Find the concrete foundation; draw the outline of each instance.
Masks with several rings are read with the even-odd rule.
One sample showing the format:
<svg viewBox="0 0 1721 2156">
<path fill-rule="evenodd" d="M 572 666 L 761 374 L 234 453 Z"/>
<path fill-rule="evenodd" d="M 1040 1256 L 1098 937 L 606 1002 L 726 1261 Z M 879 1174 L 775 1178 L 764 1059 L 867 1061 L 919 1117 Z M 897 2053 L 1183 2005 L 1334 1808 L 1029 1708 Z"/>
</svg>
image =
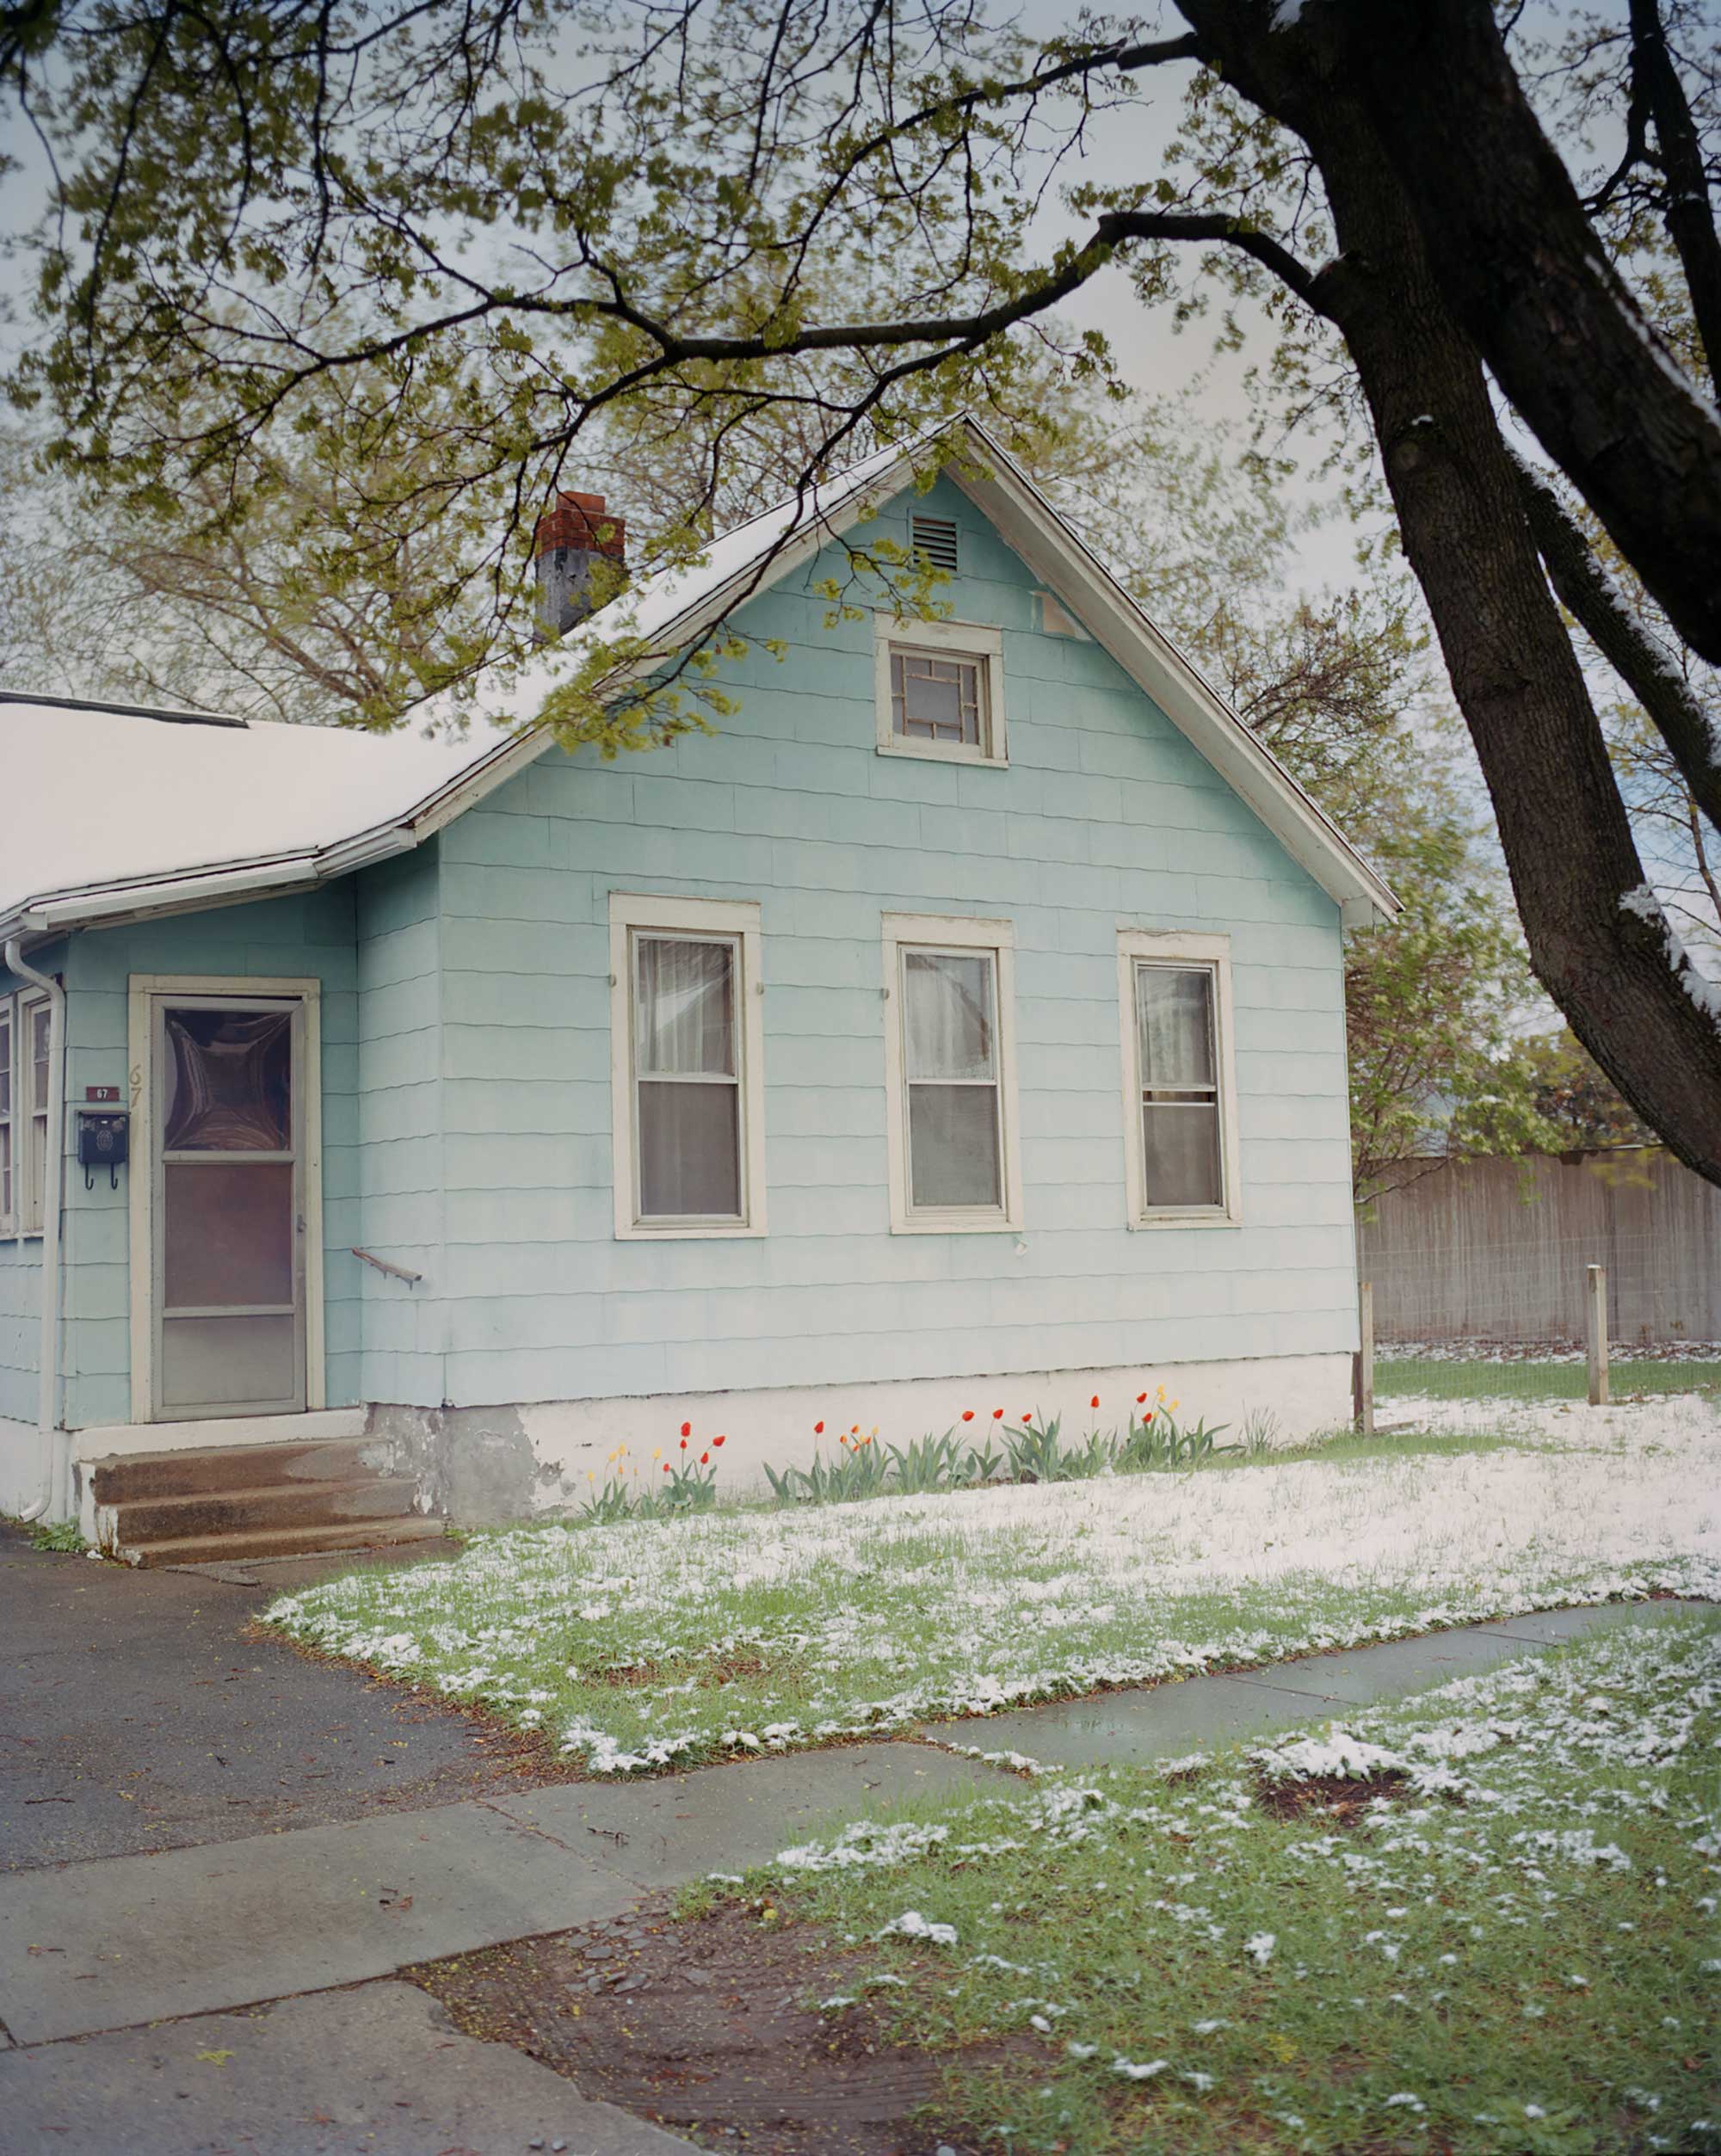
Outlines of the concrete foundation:
<svg viewBox="0 0 1721 2156">
<path fill-rule="evenodd" d="M 1185 1427 L 1199 1420 L 1227 1426 L 1223 1442 L 1236 1441 L 1250 1416 L 1269 1417 L 1272 1442 L 1288 1445 L 1348 1424 L 1351 1408 L 1350 1357 L 1330 1354 L 1172 1365 L 1151 1370 L 1118 1367 L 944 1380 L 528 1403 L 515 1407 L 428 1409 L 380 1405 L 371 1410 L 370 1433 L 394 1440 L 419 1475 L 420 1503 L 460 1524 L 483 1525 L 580 1506 L 594 1486 L 636 1469 L 642 1485 L 662 1475 L 662 1460 L 681 1454 L 681 1426 L 690 1425 L 689 1452 L 712 1451 L 720 1496 L 753 1497 L 768 1492 L 765 1465 L 805 1464 L 821 1443 L 829 1455 L 852 1425 L 898 1445 L 953 1427 L 981 1441 L 996 1429 L 995 1410 L 1018 1426 L 1024 1414 L 1061 1417 L 1066 1438 L 1122 1426 L 1144 1390 L 1151 1407 L 1162 1385 Z"/>
<path fill-rule="evenodd" d="M 294 1417 L 256 1417 L 180 1424 L 108 1426 L 77 1431 L 70 1438 L 73 1498 L 85 1537 L 98 1540 L 93 1469 L 133 1454 L 364 1438 L 389 1447 L 388 1472 L 413 1478 L 416 1510 L 466 1525 L 487 1525 L 577 1507 L 611 1475 L 637 1469 L 642 1484 L 661 1475 L 661 1460 L 681 1452 L 681 1426 L 690 1425 L 690 1452 L 712 1451 L 720 1496 L 754 1497 L 768 1490 L 764 1467 L 807 1463 L 819 1444 L 830 1454 L 851 1426 L 898 1445 L 953 1428 L 983 1442 L 1002 1420 L 1018 1426 L 1023 1415 L 1061 1417 L 1066 1438 L 1122 1426 L 1144 1391 L 1151 1407 L 1162 1385 L 1181 1424 L 1224 1425 L 1224 1442 L 1236 1442 L 1252 1417 L 1264 1420 L 1271 1443 L 1290 1445 L 1348 1425 L 1351 1413 L 1351 1358 L 1342 1353 L 1134 1367 L 1117 1366 L 976 1377 L 431 1408 L 387 1402 Z M 34 1471 L 37 1438 L 34 1426 L 0 1421 L 0 1509 L 16 1509 Z"/>
</svg>

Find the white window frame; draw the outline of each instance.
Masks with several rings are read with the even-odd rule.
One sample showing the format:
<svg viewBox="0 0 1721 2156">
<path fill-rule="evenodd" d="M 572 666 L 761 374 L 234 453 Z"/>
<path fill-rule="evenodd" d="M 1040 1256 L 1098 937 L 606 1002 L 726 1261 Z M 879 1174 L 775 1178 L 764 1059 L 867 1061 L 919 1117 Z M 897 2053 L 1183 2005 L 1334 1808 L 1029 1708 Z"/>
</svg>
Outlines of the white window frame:
<svg viewBox="0 0 1721 2156">
<path fill-rule="evenodd" d="M 53 1035 L 51 1001 L 46 993 L 38 989 L 18 992 L 14 999 L 14 1124 L 13 1164 L 15 1235 L 21 1238 L 40 1238 L 45 1234 L 45 1196 L 48 1178 L 47 1143 L 48 1103 L 44 1100 L 39 1112 L 34 1094 L 34 1063 L 30 1044 L 35 1012 L 49 1011 L 49 1090 L 52 1093 Z"/>
<path fill-rule="evenodd" d="M 18 1234 L 20 1183 L 22 1158 L 17 1139 L 19 1081 L 16 1053 L 18 1030 L 15 995 L 0 996 L 0 1026 L 4 1027 L 3 1059 L 0 1059 L 0 1069 L 7 1081 L 8 1103 L 0 1114 L 0 1129 L 9 1141 L 10 1163 L 10 1192 L 0 1184 L 0 1200 L 9 1195 L 10 1204 L 0 1203 L 0 1240 L 14 1239 Z"/>
<path fill-rule="evenodd" d="M 1004 698 L 1002 631 L 990 626 L 947 620 L 907 621 L 889 613 L 874 613 L 875 691 L 878 754 L 1002 767 L 1008 764 Z M 891 662 L 893 653 L 925 653 L 948 661 L 965 661 L 978 667 L 984 709 L 983 739 L 978 744 L 921 740 L 897 735 L 893 730 Z"/>
<path fill-rule="evenodd" d="M 1023 1225 L 1023 1186 L 1021 1164 L 1014 968 L 1014 927 L 1009 921 L 963 916 L 885 914 L 882 937 L 887 1105 L 887 1149 L 892 1234 L 973 1234 L 1020 1232 Z M 1000 1159 L 1003 1202 L 998 1208 L 916 1208 L 912 1204 L 910 1175 L 909 1104 L 904 1039 L 904 954 L 915 949 L 955 952 L 985 952 L 993 955 L 999 1103 L 1002 1125 Z"/>
<path fill-rule="evenodd" d="M 1223 933 L 1165 933 L 1131 930 L 1118 933 L 1118 964 L 1128 1227 L 1134 1229 L 1236 1227 L 1243 1223 L 1243 1198 L 1235 1064 L 1230 936 Z M 1150 1206 L 1147 1201 L 1142 1124 L 1143 1091 L 1136 996 L 1136 966 L 1143 962 L 1188 970 L 1206 970 L 1212 976 L 1215 1066 L 1218 1089 L 1222 1199 L 1218 1204 L 1194 1206 Z"/>
<path fill-rule="evenodd" d="M 610 901 L 611 1066 L 613 1113 L 614 1233 L 618 1240 L 698 1240 L 762 1237 L 768 1233 L 764 1107 L 763 983 L 760 906 L 756 902 L 611 892 Z M 640 1218 L 634 1087 L 633 940 L 635 931 L 731 940 L 737 949 L 737 1032 L 740 1120 L 742 1218 Z"/>
</svg>

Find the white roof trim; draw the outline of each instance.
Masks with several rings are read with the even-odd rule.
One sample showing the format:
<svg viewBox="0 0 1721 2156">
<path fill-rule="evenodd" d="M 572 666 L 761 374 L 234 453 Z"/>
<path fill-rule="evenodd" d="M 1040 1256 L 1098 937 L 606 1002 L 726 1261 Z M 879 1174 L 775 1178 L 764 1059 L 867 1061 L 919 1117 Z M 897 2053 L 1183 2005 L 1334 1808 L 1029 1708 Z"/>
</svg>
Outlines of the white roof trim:
<svg viewBox="0 0 1721 2156">
<path fill-rule="evenodd" d="M 1174 644 L 1160 631 L 1016 465 L 976 422 L 957 420 L 984 476 L 949 466 L 947 474 L 1030 567 L 1255 813 L 1340 909 L 1346 927 L 1397 914 L 1399 903 L 1380 878 Z M 515 727 L 461 761 L 450 756 L 448 775 L 429 792 L 410 796 L 387 818 L 280 855 L 71 884 L 22 900 L 0 920 L 0 928 L 40 936 L 82 924 L 193 909 L 342 877 L 367 862 L 410 849 L 496 790 L 551 745 L 553 736 L 533 722 L 559 670 L 552 653 L 501 682 L 494 721 Z M 781 504 L 714 542 L 702 565 L 645 581 L 627 602 L 657 655 L 617 676 L 617 688 L 701 638 L 732 606 L 770 588 L 910 480 L 926 442 L 880 453 L 804 498 Z M 577 627 L 555 648 L 564 656 L 582 633 Z"/>
<path fill-rule="evenodd" d="M 980 478 L 953 469 L 948 475 L 1017 552 L 1261 820 L 1321 888 L 1342 905 L 1387 919 L 1400 911 L 1400 903 L 1385 882 L 1181 650 L 1157 627 L 1008 455 L 972 421 L 965 422 L 984 446 L 992 476 Z"/>
</svg>

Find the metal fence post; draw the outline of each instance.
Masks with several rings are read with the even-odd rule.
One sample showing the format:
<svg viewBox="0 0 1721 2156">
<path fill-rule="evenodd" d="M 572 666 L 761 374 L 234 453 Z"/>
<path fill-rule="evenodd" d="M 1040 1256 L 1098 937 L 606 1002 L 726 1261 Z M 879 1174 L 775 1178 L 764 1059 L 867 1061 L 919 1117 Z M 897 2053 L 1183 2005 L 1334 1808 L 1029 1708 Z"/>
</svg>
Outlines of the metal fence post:
<svg viewBox="0 0 1721 2156">
<path fill-rule="evenodd" d="M 1608 1335 L 1606 1266 L 1593 1262 L 1586 1267 L 1586 1321 L 1588 1358 L 1588 1399 L 1591 1406 L 1608 1404 Z"/>
<path fill-rule="evenodd" d="M 1354 1360 L 1354 1401 L 1355 1427 L 1361 1435 L 1372 1435 L 1374 1428 L 1374 1354 L 1373 1291 L 1372 1281 L 1365 1280 L 1359 1282 L 1360 1346 Z"/>
</svg>

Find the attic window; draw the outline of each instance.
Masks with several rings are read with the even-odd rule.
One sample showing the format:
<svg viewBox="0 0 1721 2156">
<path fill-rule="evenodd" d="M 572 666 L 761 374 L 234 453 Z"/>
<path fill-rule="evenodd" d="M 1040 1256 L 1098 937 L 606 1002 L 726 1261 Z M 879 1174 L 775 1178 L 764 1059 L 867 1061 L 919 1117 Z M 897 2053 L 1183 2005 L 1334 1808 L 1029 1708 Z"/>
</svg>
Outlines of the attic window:
<svg viewBox="0 0 1721 2156">
<path fill-rule="evenodd" d="M 957 526 L 952 520 L 913 514 L 910 519 L 911 547 L 932 567 L 953 574 L 959 568 Z"/>
<path fill-rule="evenodd" d="M 902 621 L 883 614 L 875 617 L 878 746 L 881 754 L 926 756 L 999 765 L 1005 763 L 1002 633 L 990 626 L 942 621 Z"/>
</svg>

